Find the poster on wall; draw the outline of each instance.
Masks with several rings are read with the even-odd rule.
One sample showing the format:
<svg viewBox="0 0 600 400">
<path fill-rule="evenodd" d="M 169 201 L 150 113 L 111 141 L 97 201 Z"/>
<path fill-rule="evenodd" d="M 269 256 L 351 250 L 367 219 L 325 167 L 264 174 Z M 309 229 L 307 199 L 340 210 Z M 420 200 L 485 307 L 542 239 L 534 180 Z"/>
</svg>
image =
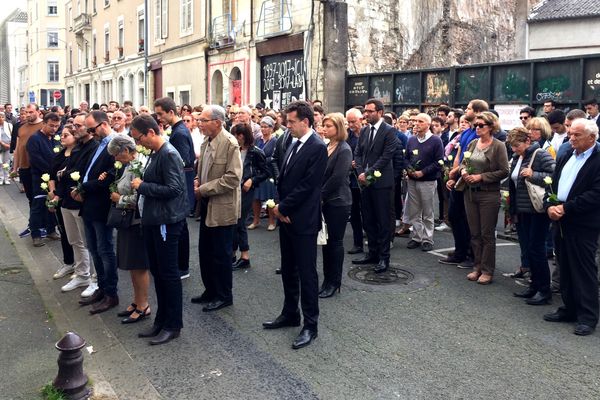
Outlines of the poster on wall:
<svg viewBox="0 0 600 400">
<path fill-rule="evenodd" d="M 493 107 L 498 113 L 500 121 L 500 125 L 503 129 L 507 131 L 516 127 L 522 126 L 522 123 L 520 119 L 520 110 L 528 105 L 526 104 L 508 104 L 504 105 L 498 104 Z"/>
<path fill-rule="evenodd" d="M 277 111 L 284 108 L 290 103 L 297 100 L 303 100 L 307 97 L 305 93 L 306 87 L 306 80 L 304 64 L 304 57 L 302 51 L 292 52 L 261 57 L 261 91 L 260 100 L 268 109 L 272 109 Z"/>
</svg>

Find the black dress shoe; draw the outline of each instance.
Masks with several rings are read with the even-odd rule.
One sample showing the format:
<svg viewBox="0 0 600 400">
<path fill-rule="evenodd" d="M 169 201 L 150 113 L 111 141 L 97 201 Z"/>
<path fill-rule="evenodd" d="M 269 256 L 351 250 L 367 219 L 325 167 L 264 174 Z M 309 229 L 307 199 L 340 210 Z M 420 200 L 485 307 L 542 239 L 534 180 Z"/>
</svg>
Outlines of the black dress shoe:
<svg viewBox="0 0 600 400">
<path fill-rule="evenodd" d="M 236 261 L 236 262 L 232 264 L 232 268 L 234 271 L 237 270 L 250 268 L 251 266 L 249 259 L 245 259 L 241 258 Z"/>
<path fill-rule="evenodd" d="M 179 330 L 175 331 L 170 331 L 162 329 L 160 332 L 154 339 L 149 342 L 150 345 L 159 345 L 167 343 L 172 340 L 179 337 L 180 336 L 180 332 Z"/>
<path fill-rule="evenodd" d="M 537 292 L 533 297 L 526 299 L 526 303 L 530 305 L 546 305 L 551 303 L 551 297 L 552 299 L 551 293 L 549 294 L 542 294 L 541 292 Z"/>
<path fill-rule="evenodd" d="M 591 334 L 594 332 L 595 328 L 584 324 L 577 324 L 573 332 L 575 335 L 582 336 L 586 336 Z"/>
<path fill-rule="evenodd" d="M 136 323 L 151 315 L 151 314 L 152 313 L 148 312 L 149 306 L 149 304 L 144 310 L 140 310 L 136 308 L 128 317 L 121 320 L 122 325 L 123 324 L 129 324 Z M 132 317 L 134 311 L 137 315 L 136 319 Z"/>
<path fill-rule="evenodd" d="M 209 312 L 218 310 L 228 306 L 231 306 L 233 304 L 232 300 L 225 301 L 223 300 L 216 300 L 209 303 L 204 307 L 202 309 L 203 312 Z"/>
<path fill-rule="evenodd" d="M 150 329 L 142 332 L 138 333 L 138 337 L 141 338 L 145 338 L 154 337 L 158 335 L 162 330 L 162 328 L 155 325 L 153 325 Z"/>
<path fill-rule="evenodd" d="M 352 264 L 356 265 L 360 265 L 375 264 L 379 261 L 377 257 L 369 254 L 368 254 L 363 257 L 359 259 L 353 260 L 352 259 Z"/>
<path fill-rule="evenodd" d="M 411 239 L 407 244 L 406 248 L 407 247 L 409 249 L 414 249 L 418 248 L 421 244 L 420 243 L 416 241 Z"/>
<path fill-rule="evenodd" d="M 281 268 L 277 268 L 275 271 L 276 274 L 281 275 L 281 272 L 282 274 Z"/>
<path fill-rule="evenodd" d="M 513 295 L 514 297 L 530 299 L 530 298 L 534 297 L 537 292 L 537 290 L 530 287 L 525 290 L 526 291 L 518 292 L 514 292 Z"/>
<path fill-rule="evenodd" d="M 363 253 L 363 248 L 361 247 L 356 246 L 346 252 L 351 255 Z"/>
<path fill-rule="evenodd" d="M 376 273 L 382 273 L 386 271 L 389 267 L 389 260 L 380 260 L 378 264 L 374 269 L 373 271 Z"/>
<path fill-rule="evenodd" d="M 277 329 L 285 327 L 296 327 L 300 325 L 300 317 L 288 317 L 283 315 L 279 315 L 275 320 L 271 321 L 267 321 L 262 324 L 264 329 Z"/>
<path fill-rule="evenodd" d="M 299 349 L 309 345 L 312 341 L 318 337 L 317 330 L 307 328 L 303 328 L 300 333 L 294 341 L 292 345 L 292 349 Z"/>
<path fill-rule="evenodd" d="M 563 312 L 557 311 L 553 313 L 545 314 L 543 317 L 544 320 L 550 322 L 574 322 L 575 318 L 570 317 Z"/>
<path fill-rule="evenodd" d="M 92 315 L 101 313 L 109 310 L 117 306 L 118 306 L 119 302 L 118 296 L 111 296 L 105 295 L 103 301 L 97 304 L 89 311 Z"/>
<path fill-rule="evenodd" d="M 334 296 L 336 290 L 339 294 L 340 290 L 340 286 L 336 286 L 330 285 L 321 290 L 318 296 L 320 298 L 328 298 Z"/>
<path fill-rule="evenodd" d="M 96 289 L 96 290 L 90 297 L 81 299 L 78 302 L 81 306 L 85 306 L 93 304 L 102 301 L 104 297 L 104 293 L 102 289 L 98 288 L 100 289 Z"/>
<path fill-rule="evenodd" d="M 208 295 L 208 294 L 205 290 L 200 296 L 196 296 L 191 298 L 191 303 L 197 304 L 208 303 L 212 301 L 212 297 Z"/>
</svg>

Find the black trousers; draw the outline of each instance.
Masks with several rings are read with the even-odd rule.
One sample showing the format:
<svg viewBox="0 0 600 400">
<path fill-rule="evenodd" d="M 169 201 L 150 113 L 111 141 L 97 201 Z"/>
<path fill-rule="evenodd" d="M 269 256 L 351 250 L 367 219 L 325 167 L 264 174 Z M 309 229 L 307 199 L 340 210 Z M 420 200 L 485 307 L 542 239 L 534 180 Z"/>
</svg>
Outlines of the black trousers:
<svg viewBox="0 0 600 400">
<path fill-rule="evenodd" d="M 350 211 L 350 206 L 337 206 L 324 204 L 322 210 L 327 227 L 328 237 L 327 244 L 322 247 L 323 265 L 323 273 L 324 277 L 323 286 L 328 286 L 339 287 L 341 284 L 344 258 L 344 251 L 343 240 L 348 218 Z"/>
<path fill-rule="evenodd" d="M 150 268 L 154 281 L 158 308 L 155 315 L 154 326 L 170 331 L 178 331 L 183 327 L 182 316 L 182 286 L 177 262 L 178 256 L 178 245 L 184 221 L 166 225 L 166 240 L 162 237 L 160 226 L 143 226 L 143 234 L 146 246 Z"/>
<path fill-rule="evenodd" d="M 316 267 L 317 235 L 293 235 L 289 224 L 281 223 L 279 232 L 280 244 L 282 280 L 284 291 L 284 303 L 282 315 L 296 319 L 299 315 L 298 304 L 300 300 L 305 327 L 316 330 L 318 325 L 319 308 L 318 303 L 318 276 Z"/>
<path fill-rule="evenodd" d="M 51 212 L 51 218 L 56 218 L 57 224 L 61 237 L 61 245 L 63 256 L 63 260 L 64 264 L 71 265 L 75 263 L 73 249 L 69 243 L 67 234 L 64 227 L 64 222 L 61 210 L 60 204 L 56 209 L 53 217 Z"/>
<path fill-rule="evenodd" d="M 540 292 L 545 295 L 550 293 L 550 271 L 545 250 L 546 232 L 547 234 L 550 224 L 550 220 L 545 213 L 519 213 L 517 216 L 517 223 L 516 223 L 519 241 L 521 248 L 521 258 L 525 261 L 521 264 L 530 268 L 531 276 L 531 282 L 530 287 Z"/>
<path fill-rule="evenodd" d="M 199 241 L 198 247 L 199 251 L 199 260 L 201 276 L 207 295 L 210 299 L 228 301 L 232 301 L 232 244 L 235 225 L 212 227 L 207 227 L 205 223 L 207 213 L 208 199 L 202 199 L 200 203 L 200 209 L 201 215 Z"/>
<path fill-rule="evenodd" d="M 353 245 L 356 247 L 363 248 L 363 224 L 361 208 L 361 192 L 359 188 L 351 187 L 352 199 L 351 212 L 350 217 L 350 221 L 353 233 Z"/>
<path fill-rule="evenodd" d="M 598 245 L 599 230 L 587 230 L 562 224 L 562 236 L 559 228 L 554 230 L 554 242 L 559 251 L 558 253 L 561 279 L 560 284 L 561 293 L 564 305 L 559 308 L 560 312 L 575 319 L 580 323 L 594 327 L 598 324 L 599 312 L 598 266 L 595 261 L 595 256 Z"/>
<path fill-rule="evenodd" d="M 241 201 L 241 215 L 237 223 L 233 237 L 233 252 L 238 251 L 238 247 L 240 251 L 249 251 L 248 235 L 246 222 L 249 214 L 252 208 L 252 202 L 253 204 L 255 190 L 253 189 L 249 190 L 248 192 L 244 192 L 242 188 Z"/>
<path fill-rule="evenodd" d="M 361 198 L 363 221 L 369 244 L 369 254 L 382 260 L 389 260 L 390 256 L 390 250 L 391 226 L 390 222 L 391 206 L 391 194 L 392 188 L 386 188 L 376 189 L 372 187 L 367 187 L 363 189 Z"/>
<path fill-rule="evenodd" d="M 178 247 L 178 254 L 177 263 L 179 271 L 189 271 L 190 247 L 189 231 L 186 219 L 182 221 L 183 224 L 179 238 Z"/>
<path fill-rule="evenodd" d="M 28 199 L 30 206 L 33 199 L 32 177 L 30 168 L 20 168 L 18 172 L 19 174 L 19 182 L 23 185 L 27 199 Z"/>
<path fill-rule="evenodd" d="M 462 260 L 466 259 L 469 254 L 471 254 L 470 245 L 471 237 L 464 204 L 464 192 L 452 190 L 450 193 L 449 202 L 448 218 L 451 225 L 455 244 L 455 258 Z"/>
</svg>

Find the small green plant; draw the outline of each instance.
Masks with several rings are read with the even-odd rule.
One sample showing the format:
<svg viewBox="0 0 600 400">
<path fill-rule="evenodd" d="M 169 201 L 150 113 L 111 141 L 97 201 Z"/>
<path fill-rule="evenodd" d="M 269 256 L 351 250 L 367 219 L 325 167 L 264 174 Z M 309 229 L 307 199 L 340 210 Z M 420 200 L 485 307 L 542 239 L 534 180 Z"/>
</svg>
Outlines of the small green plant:
<svg viewBox="0 0 600 400">
<path fill-rule="evenodd" d="M 54 387 L 54 386 L 51 381 L 44 386 L 42 388 L 41 393 L 43 397 L 43 399 L 48 400 L 66 400 L 64 393 L 60 390 Z"/>
</svg>

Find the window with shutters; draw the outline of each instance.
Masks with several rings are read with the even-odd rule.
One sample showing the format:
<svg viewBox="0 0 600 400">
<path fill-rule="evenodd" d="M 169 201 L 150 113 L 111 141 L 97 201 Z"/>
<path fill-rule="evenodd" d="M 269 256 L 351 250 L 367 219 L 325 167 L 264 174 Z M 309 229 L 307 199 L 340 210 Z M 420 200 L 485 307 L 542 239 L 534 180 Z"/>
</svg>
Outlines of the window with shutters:
<svg viewBox="0 0 600 400">
<path fill-rule="evenodd" d="M 193 0 L 180 0 L 180 35 L 182 36 L 190 34 L 193 32 Z"/>
<path fill-rule="evenodd" d="M 48 11 L 47 9 L 48 14 L 46 15 L 51 16 L 57 16 L 58 14 L 58 7 L 57 0 L 48 0 L 47 3 Z"/>
<path fill-rule="evenodd" d="M 168 0 L 154 0 L 154 16 L 155 20 L 154 33 L 154 38 L 155 42 L 163 42 L 168 36 Z"/>
<path fill-rule="evenodd" d="M 58 82 L 59 80 L 59 65 L 58 61 L 49 61 L 47 62 L 48 82 Z"/>
</svg>

